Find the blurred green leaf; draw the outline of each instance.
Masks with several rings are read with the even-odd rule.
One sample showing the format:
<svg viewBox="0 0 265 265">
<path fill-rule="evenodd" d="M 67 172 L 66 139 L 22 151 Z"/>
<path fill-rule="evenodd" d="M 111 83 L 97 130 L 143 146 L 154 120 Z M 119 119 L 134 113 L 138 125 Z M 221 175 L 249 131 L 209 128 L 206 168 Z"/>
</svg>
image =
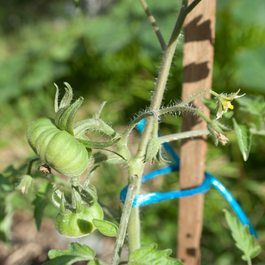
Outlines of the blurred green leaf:
<svg viewBox="0 0 265 265">
<path fill-rule="evenodd" d="M 232 235 L 236 243 L 236 245 L 239 249 L 243 251 L 244 255 L 242 257 L 243 260 L 249 260 L 253 258 L 259 254 L 261 250 L 261 246 L 255 246 L 255 239 L 254 235 L 250 235 L 248 226 L 246 225 L 242 225 L 238 219 L 233 215 L 227 211 L 225 211 L 225 217 L 228 224 L 232 232 Z"/>
<path fill-rule="evenodd" d="M 250 130 L 250 126 L 246 124 L 242 124 L 238 125 L 235 119 L 233 117 L 233 123 L 234 127 L 237 137 L 238 144 L 242 155 L 245 162 L 246 161 L 247 161 L 251 147 L 252 141 L 252 134 Z"/>
<path fill-rule="evenodd" d="M 165 250 L 159 250 L 161 251 L 156 250 L 157 246 L 157 244 L 152 244 L 152 245 L 145 247 L 143 247 L 135 251 L 131 254 L 130 253 L 128 265 L 139 265 L 143 264 L 150 265 L 165 265 L 163 264 L 172 265 L 182 265 L 182 262 L 178 259 L 170 258 L 169 255 L 173 252 L 169 249 Z"/>
<path fill-rule="evenodd" d="M 265 112 L 265 105 L 264 96 L 261 95 L 257 96 L 248 95 L 237 99 L 236 100 L 240 106 L 240 110 L 244 112 L 249 113 L 253 115 L 259 116 L 264 114 Z"/>
<path fill-rule="evenodd" d="M 41 223 L 45 207 L 50 199 L 50 193 L 52 190 L 52 184 L 51 184 L 48 182 L 43 182 L 41 183 L 40 184 L 41 187 L 40 187 L 33 202 L 31 203 L 35 206 L 34 209 L 34 216 L 37 228 L 39 231 Z"/>
<path fill-rule="evenodd" d="M 216 111 L 217 107 L 217 105 L 216 100 L 212 99 L 210 99 L 202 97 L 202 100 L 203 102 L 211 111 L 212 112 Z"/>
<path fill-rule="evenodd" d="M 236 77 L 239 83 L 239 84 L 243 84 L 249 88 L 249 89 L 264 92 L 264 77 L 263 70 L 261 70 L 265 68 L 265 46 L 262 46 L 257 49 L 253 50 L 249 50 L 245 49 L 237 53 L 235 57 L 235 62 L 237 65 Z"/>
<path fill-rule="evenodd" d="M 95 256 L 95 252 L 92 249 L 85 245 L 81 245 L 79 242 L 72 243 L 68 246 L 68 250 L 49 250 L 48 255 L 51 260 L 43 264 L 48 265 L 70 265 L 78 261 L 91 260 L 93 260 Z"/>
</svg>

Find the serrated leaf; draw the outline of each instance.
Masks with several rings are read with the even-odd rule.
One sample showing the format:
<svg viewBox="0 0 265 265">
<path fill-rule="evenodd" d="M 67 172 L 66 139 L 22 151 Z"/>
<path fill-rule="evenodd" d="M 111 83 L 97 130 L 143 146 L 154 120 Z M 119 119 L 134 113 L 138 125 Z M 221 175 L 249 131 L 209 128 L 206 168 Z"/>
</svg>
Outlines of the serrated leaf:
<svg viewBox="0 0 265 265">
<path fill-rule="evenodd" d="M 34 217 L 38 231 L 40 228 L 40 227 L 44 210 L 48 200 L 50 199 L 50 192 L 52 189 L 52 185 L 48 182 L 44 182 L 40 184 L 41 186 L 36 195 L 36 197 L 32 203 L 35 206 L 34 211 Z"/>
<path fill-rule="evenodd" d="M 182 265 L 182 263 L 179 259 L 175 259 L 168 256 L 173 252 L 170 249 L 159 251 L 156 250 L 157 246 L 157 244 L 151 244 L 150 246 L 144 247 L 137 250 L 130 255 L 128 265 L 165 265 L 163 264 L 172 265 Z"/>
<path fill-rule="evenodd" d="M 49 250 L 48 255 L 51 260 L 48 262 L 44 263 L 44 265 L 70 265 L 78 261 L 90 260 L 94 260 L 95 254 L 94 250 L 85 245 L 81 245 L 80 243 L 74 242 L 75 243 L 71 243 L 68 247 L 68 250 Z"/>
<path fill-rule="evenodd" d="M 249 259 L 254 257 L 259 254 L 260 250 L 261 250 L 260 246 L 255 246 L 255 237 L 249 233 L 249 230 L 248 225 L 242 225 L 240 221 L 233 215 L 227 211 L 225 211 L 225 215 L 227 223 L 231 230 L 233 239 L 235 240 L 236 244 L 236 245 L 244 254 L 242 257 L 243 260 L 249 260 Z"/>
<path fill-rule="evenodd" d="M 250 126 L 246 124 L 240 124 L 239 126 L 234 118 L 233 121 L 234 127 L 237 137 L 238 144 L 243 157 L 244 161 L 247 161 L 251 147 L 252 143 L 252 134 L 250 130 Z"/>
<path fill-rule="evenodd" d="M 258 254 L 259 256 L 259 252 L 260 253 L 262 249 L 261 250 L 261 246 L 258 245 L 254 247 L 250 252 L 250 257 L 253 258 L 257 256 Z"/>
<path fill-rule="evenodd" d="M 93 219 L 93 223 L 101 233 L 107 236 L 112 237 L 116 237 L 116 236 L 118 232 L 118 227 L 114 224 L 110 222 L 102 220 L 97 219 Z"/>
<path fill-rule="evenodd" d="M 239 109 L 244 112 L 249 113 L 256 116 L 263 115 L 265 112 L 265 106 L 264 97 L 261 95 L 260 95 L 256 97 L 251 95 L 247 95 L 249 96 L 246 96 L 235 100 L 239 103 L 240 107 Z"/>
</svg>

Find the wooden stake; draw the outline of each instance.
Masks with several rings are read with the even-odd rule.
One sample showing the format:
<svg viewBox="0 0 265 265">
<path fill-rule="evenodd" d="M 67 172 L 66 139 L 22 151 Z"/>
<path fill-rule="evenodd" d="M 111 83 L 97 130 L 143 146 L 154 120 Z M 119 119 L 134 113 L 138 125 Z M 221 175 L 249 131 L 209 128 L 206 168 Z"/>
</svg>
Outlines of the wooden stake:
<svg viewBox="0 0 265 265">
<path fill-rule="evenodd" d="M 183 66 L 184 64 L 182 95 L 182 99 L 185 100 L 196 93 L 205 89 L 210 89 L 212 85 L 212 75 L 214 50 L 215 22 L 215 14 L 216 0 L 202 0 L 187 17 L 185 21 L 185 36 Z M 203 211 L 204 195 L 196 195 L 191 197 L 181 198 L 179 202 L 178 232 L 177 255 L 182 261 L 184 265 L 196 265 L 200 264 L 200 243 L 203 221 Z M 204 179 L 205 164 L 207 148 L 206 137 L 197 137 L 192 139 L 182 141 L 180 154 L 181 160 L 180 183 L 180 189 L 186 189 L 196 187 L 202 183 Z M 207 124 L 193 115 L 189 114 L 183 114 L 183 131 L 205 129 Z M 203 110 L 205 114 L 209 115 L 209 111 L 199 98 L 192 104 Z M 190 4 L 194 0 L 188 0 Z"/>
</svg>

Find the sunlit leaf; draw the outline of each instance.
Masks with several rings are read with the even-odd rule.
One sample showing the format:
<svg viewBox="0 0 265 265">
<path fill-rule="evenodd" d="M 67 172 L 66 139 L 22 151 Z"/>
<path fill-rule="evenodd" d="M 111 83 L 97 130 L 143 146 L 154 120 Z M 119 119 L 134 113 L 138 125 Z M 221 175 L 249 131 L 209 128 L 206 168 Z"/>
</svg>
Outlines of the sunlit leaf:
<svg viewBox="0 0 265 265">
<path fill-rule="evenodd" d="M 157 246 L 157 244 L 151 244 L 150 246 L 144 247 L 141 248 L 135 251 L 129 256 L 129 260 L 128 265 L 165 265 L 163 264 L 172 265 L 182 265 L 182 263 L 179 259 L 175 259 L 168 256 L 173 252 L 169 249 L 165 250 L 159 250 L 161 251 L 156 250 Z"/>
<path fill-rule="evenodd" d="M 80 243 L 74 242 L 76 243 L 72 243 L 68 246 L 68 250 L 50 250 L 48 254 L 48 255 L 51 260 L 43 264 L 48 265 L 70 265 L 78 261 L 91 260 L 93 260 L 95 256 L 95 252 L 92 249 L 85 245 L 81 245 Z"/>
<path fill-rule="evenodd" d="M 250 126 L 246 124 L 240 124 L 239 126 L 234 118 L 233 121 L 234 127 L 237 137 L 238 144 L 243 157 L 244 161 L 247 161 L 251 147 L 252 141 L 252 134 L 250 130 Z"/>
<path fill-rule="evenodd" d="M 107 236 L 112 237 L 116 237 L 116 236 L 118 232 L 118 227 L 114 224 L 110 222 L 102 220 L 95 219 L 94 218 L 93 223 L 101 233 Z"/>
<path fill-rule="evenodd" d="M 32 203 L 35 207 L 34 208 L 34 217 L 38 231 L 40 228 L 41 223 L 43 215 L 43 214 L 45 207 L 50 199 L 50 192 L 52 189 L 52 184 L 51 184 L 48 182 L 44 182 L 40 184 L 41 186 L 41 187 L 38 191 L 34 200 Z"/>
<path fill-rule="evenodd" d="M 248 260 L 252 258 L 253 258 L 259 254 L 261 250 L 261 246 L 255 246 L 255 237 L 249 233 L 249 230 L 248 225 L 242 225 L 238 218 L 233 215 L 227 211 L 225 211 L 225 214 L 226 220 L 232 232 L 232 236 L 234 239 L 236 243 L 236 245 L 244 254 L 242 257 L 243 260 Z"/>
</svg>

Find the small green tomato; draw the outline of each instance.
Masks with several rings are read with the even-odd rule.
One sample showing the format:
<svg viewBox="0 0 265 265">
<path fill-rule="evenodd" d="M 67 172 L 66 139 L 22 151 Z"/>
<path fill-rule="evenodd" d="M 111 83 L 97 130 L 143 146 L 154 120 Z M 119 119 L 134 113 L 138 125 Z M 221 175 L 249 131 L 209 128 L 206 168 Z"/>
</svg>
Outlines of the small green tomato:
<svg viewBox="0 0 265 265">
<path fill-rule="evenodd" d="M 46 164 L 60 173 L 67 176 L 72 177 L 81 175 L 84 172 L 88 165 L 88 161 L 89 155 L 88 151 L 83 144 L 78 141 L 75 137 L 68 132 L 63 130 L 58 129 L 56 125 L 54 120 L 50 118 L 39 118 L 31 123 L 28 129 L 27 134 L 27 139 L 29 144 L 38 157 L 40 158 L 42 162 Z"/>
<path fill-rule="evenodd" d="M 80 213 L 64 213 L 66 214 L 60 213 L 58 214 L 55 219 L 55 227 L 58 232 L 63 235 L 70 238 L 74 238 L 86 236 L 92 232 L 97 229 L 93 224 L 93 219 L 96 219 L 103 220 L 104 216 L 103 211 L 100 205 L 96 202 L 92 207 L 86 208 Z"/>
</svg>

